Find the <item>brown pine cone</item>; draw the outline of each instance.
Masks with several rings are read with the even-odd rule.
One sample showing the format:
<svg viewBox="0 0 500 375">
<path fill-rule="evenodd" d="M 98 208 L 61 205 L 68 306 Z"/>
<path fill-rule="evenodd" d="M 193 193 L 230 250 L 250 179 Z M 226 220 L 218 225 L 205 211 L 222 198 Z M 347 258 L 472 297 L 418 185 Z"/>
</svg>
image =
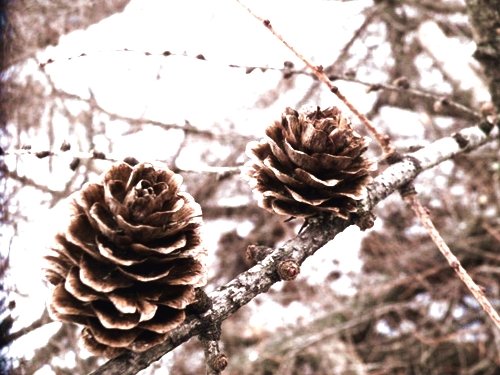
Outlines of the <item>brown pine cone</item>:
<svg viewBox="0 0 500 375">
<path fill-rule="evenodd" d="M 103 177 L 102 182 L 88 184 L 74 195 L 71 206 L 73 212 L 69 227 L 56 238 L 58 244 L 47 257 L 46 278 L 54 287 L 49 304 L 49 312 L 54 319 L 84 325 L 82 336 L 84 344 L 95 354 L 111 357 L 126 349 L 138 352 L 143 351 L 163 341 L 167 333 L 185 320 L 185 307 L 195 301 L 195 288 L 206 284 L 206 273 L 202 260 L 205 251 L 200 239 L 201 208 L 189 194 L 179 191 L 183 178 L 166 168 L 161 171 L 148 164 L 139 164 L 133 167 L 123 163 L 113 166 Z"/>
<path fill-rule="evenodd" d="M 373 163 L 364 157 L 364 153 L 368 146 L 368 141 L 353 130 L 348 119 L 341 114 L 340 110 L 334 107 L 321 111 L 319 106 L 316 111 L 304 114 L 300 114 L 291 108 L 287 108 L 280 121 L 276 121 L 266 129 L 266 138 L 260 142 L 250 142 L 247 147 L 247 154 L 252 159 L 248 173 L 252 187 L 259 197 L 259 205 L 267 210 L 278 214 L 299 217 L 308 217 L 321 212 L 327 212 L 344 219 L 348 219 L 350 213 L 357 211 L 357 201 L 365 196 L 367 184 L 371 181 L 370 172 L 373 168 Z"/>
</svg>

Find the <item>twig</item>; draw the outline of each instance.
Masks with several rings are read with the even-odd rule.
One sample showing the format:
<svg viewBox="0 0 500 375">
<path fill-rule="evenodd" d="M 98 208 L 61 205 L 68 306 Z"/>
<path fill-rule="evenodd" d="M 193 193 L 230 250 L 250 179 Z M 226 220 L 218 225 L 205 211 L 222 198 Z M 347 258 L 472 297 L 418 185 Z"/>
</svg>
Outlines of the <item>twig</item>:
<svg viewBox="0 0 500 375">
<path fill-rule="evenodd" d="M 370 91 L 383 90 L 401 92 L 416 97 L 428 100 L 436 101 L 443 100 L 444 94 L 411 88 L 407 88 L 396 85 L 384 83 L 370 82 L 358 79 L 346 73 L 334 73 L 335 64 L 323 69 L 330 82 L 338 80 L 357 83 L 369 87 Z M 125 121 L 133 125 L 139 125 L 150 124 L 161 127 L 171 129 L 179 129 L 191 133 L 218 139 L 232 139 L 233 136 L 247 138 L 249 137 L 238 134 L 217 134 L 210 131 L 197 128 L 186 121 L 185 125 L 173 124 L 164 123 L 160 121 L 136 119 L 108 112 L 101 107 L 94 101 L 92 104 L 95 108 L 106 114 L 112 119 Z M 288 61 L 284 63 L 284 67 L 262 66 L 253 66 L 229 63 L 222 64 L 230 68 L 241 69 L 245 70 L 245 74 L 250 74 L 255 71 L 278 71 L 283 73 L 284 78 L 289 78 L 294 75 L 303 75 L 316 77 L 315 73 L 310 73 L 304 70 L 293 69 L 293 65 Z M 186 58 L 196 59 L 202 62 L 210 62 L 202 54 L 192 55 L 167 51 L 158 53 L 128 49 L 116 49 L 107 52 L 126 53 L 135 53 L 146 57 L 175 56 Z M 447 107 L 465 115 L 472 120 L 478 120 L 481 118 L 480 114 L 466 106 L 451 99 L 452 98 L 445 97 Z M 46 75 L 53 92 L 74 99 L 85 100 L 77 95 L 64 92 L 56 88 L 45 69 L 46 66 L 57 62 L 56 60 L 50 59 L 44 62 L 40 62 L 39 66 L 42 71 Z M 375 8 L 368 16 L 362 26 L 358 29 L 353 37 L 345 47 L 348 47 L 356 40 L 356 36 L 370 23 L 377 11 Z M 62 58 L 69 61 L 76 58 L 85 58 L 102 51 L 94 51 L 64 58 Z M 341 55 L 345 52 L 342 50 Z"/>
<path fill-rule="evenodd" d="M 207 375 L 219 375 L 227 367 L 228 363 L 228 359 L 224 353 L 220 353 L 219 346 L 219 341 L 215 340 L 202 340 L 207 366 Z"/>
<path fill-rule="evenodd" d="M 107 115 L 110 120 L 116 120 L 123 121 L 131 125 L 136 126 L 153 125 L 165 129 L 174 129 L 181 130 L 188 134 L 201 136 L 216 140 L 223 141 L 230 139 L 240 139 L 248 141 L 251 137 L 234 132 L 216 133 L 209 130 L 201 129 L 193 125 L 187 120 L 183 125 L 174 123 L 167 123 L 160 121 L 148 119 L 143 119 L 130 117 L 111 112 L 100 106 L 93 93 L 89 88 L 89 100 L 78 95 L 67 92 L 57 88 L 49 74 L 47 73 L 45 68 L 47 64 L 55 62 L 50 58 L 46 63 L 39 63 L 39 68 L 46 77 L 48 83 L 51 88 L 52 93 L 56 94 L 64 98 L 86 102 L 88 102 L 91 109 L 95 109 Z M 115 50 L 115 52 L 135 52 L 131 50 L 125 49 L 123 50 Z M 70 117 L 72 116 L 65 107 L 64 112 Z M 145 52 L 147 57 L 153 54 Z M 82 54 L 77 57 L 87 56 L 86 54 Z M 73 59 L 70 56 L 68 60 Z"/>
<path fill-rule="evenodd" d="M 500 317 L 491 304 L 485 295 L 483 291 L 473 280 L 462 266 L 459 260 L 452 252 L 435 227 L 430 217 L 428 212 L 422 205 L 414 191 L 404 195 L 404 199 L 412 209 L 423 225 L 443 256 L 445 257 L 451 267 L 456 273 L 460 279 L 467 287 L 481 306 L 485 312 L 491 319 L 498 329 L 500 329 Z"/>
<path fill-rule="evenodd" d="M 322 66 L 316 66 L 284 39 L 272 26 L 270 21 L 257 15 L 239 0 L 235 0 L 251 15 L 258 20 L 278 39 L 301 60 L 302 60 L 318 79 L 326 85 L 334 95 L 336 95 L 349 109 L 354 114 L 355 114 L 368 130 L 375 138 L 380 145 L 386 158 L 394 153 L 394 149 L 390 142 L 390 138 L 386 135 L 379 132 L 369 119 L 356 108 L 340 91 L 338 87 L 333 84 L 325 73 Z"/>
<path fill-rule="evenodd" d="M 338 56 L 333 63 L 326 67 L 325 67 L 324 71 L 326 74 L 330 74 L 337 70 L 337 66 L 343 66 L 349 55 L 349 51 L 357 40 L 364 34 L 368 27 L 380 12 L 380 7 L 372 7 L 365 16 L 365 18 L 363 22 L 357 30 L 353 34 L 349 40 L 344 46 L 341 50 Z M 315 81 L 309 88 L 305 94 L 302 97 L 298 103 L 298 105 L 303 105 L 306 101 L 310 99 L 313 93 L 317 90 L 321 82 Z"/>
<path fill-rule="evenodd" d="M 194 59 L 204 62 L 208 61 L 203 54 L 192 55 L 185 53 L 173 52 L 168 50 L 161 52 L 154 52 L 142 50 L 142 51 L 125 48 L 123 49 L 100 50 L 82 53 L 79 54 L 61 58 L 57 60 L 50 58 L 43 62 L 39 62 L 39 66 L 42 70 L 48 65 L 56 63 L 61 60 L 70 61 L 77 58 L 83 58 L 93 56 L 99 53 L 111 53 L 109 52 L 120 53 L 135 54 L 142 55 L 146 57 L 162 57 L 167 58 L 173 56 Z M 252 66 L 228 63 L 230 64 L 224 64 L 231 68 L 238 68 L 245 69 L 246 73 L 249 74 L 255 70 L 260 70 L 264 72 L 268 70 L 288 70 L 291 68 L 286 66 L 283 68 L 279 68 L 267 66 Z"/>
<path fill-rule="evenodd" d="M 47 310 L 45 309 L 41 317 L 36 320 L 28 326 L 21 329 L 15 332 L 8 334 L 5 338 L 5 345 L 6 345 L 31 332 L 53 321 L 49 316 Z"/>
<path fill-rule="evenodd" d="M 15 149 L 11 150 L 5 150 L 3 156 L 34 156 L 41 159 L 48 157 L 59 157 L 69 155 L 73 157 L 73 160 L 103 160 L 111 162 L 115 162 L 123 160 L 112 156 L 107 155 L 102 152 L 96 151 L 70 151 L 72 152 L 57 150 L 44 150 L 36 151 L 29 149 Z M 212 174 L 222 176 L 234 175 L 240 173 L 243 167 L 241 166 L 205 166 L 194 169 L 178 167 L 177 165 L 173 168 L 177 172 L 207 174 Z M 38 185 L 25 177 L 13 176 L 25 184 L 32 185 L 43 191 L 53 192 L 52 190 L 48 190 L 42 185 Z M 165 162 L 161 160 L 155 160 L 155 162 Z"/>
<path fill-rule="evenodd" d="M 221 166 L 201 166 L 195 169 L 185 168 L 179 168 L 176 163 L 175 169 L 177 169 L 181 172 L 186 173 L 194 173 L 215 174 L 223 177 L 236 174 L 241 173 L 243 166 L 227 166 L 229 167 Z"/>
<path fill-rule="evenodd" d="M 221 331 L 220 322 L 209 325 L 202 334 L 200 334 L 199 338 L 204 348 L 204 352 L 206 361 L 206 375 L 220 375 L 223 370 L 227 367 L 228 361 L 226 355 L 220 352 L 219 343 Z"/>
<path fill-rule="evenodd" d="M 459 113 L 465 115 L 472 120 L 476 120 L 477 121 L 481 119 L 481 115 L 477 112 L 466 106 L 443 95 L 438 93 L 411 88 L 402 87 L 393 84 L 377 83 L 372 83 L 344 75 L 334 76 L 329 77 L 332 79 L 337 79 L 357 83 L 370 87 L 370 91 L 383 90 L 403 93 L 415 97 L 436 102 L 445 100 L 444 104 L 448 109 L 452 109 Z"/>
<path fill-rule="evenodd" d="M 455 13 L 463 13 L 466 11 L 466 7 L 460 2 L 453 3 L 443 2 L 438 2 L 430 0 L 409 0 L 408 3 L 419 8 L 425 11 L 430 11 L 438 13 L 446 14 Z"/>
<path fill-rule="evenodd" d="M 311 221 L 301 234 L 272 251 L 261 261 L 226 284 L 213 291 L 209 296 L 213 307 L 205 313 L 187 320 L 180 326 L 172 331 L 165 342 L 142 353 L 127 352 L 109 361 L 92 373 L 94 375 L 102 375 L 114 373 L 129 375 L 136 373 L 197 334 L 201 333 L 204 324 L 223 321 L 258 295 L 267 291 L 275 283 L 279 280 L 276 270 L 276 266 L 282 260 L 289 259 L 295 261 L 299 266 L 306 259 L 351 224 L 351 222 L 327 217 L 320 217 Z M 369 212 L 377 203 L 405 184 L 409 183 L 421 172 L 464 151 L 476 148 L 498 137 L 498 128 L 486 134 L 478 127 L 471 127 L 458 133 L 462 138 L 467 140 L 468 147 L 460 147 L 457 140 L 453 137 L 447 137 L 423 148 L 402 161 L 391 165 L 379 175 L 369 187 L 368 197 L 360 205 Z"/>
<path fill-rule="evenodd" d="M 58 194 L 58 192 L 49 188 L 49 187 L 44 184 L 40 184 L 29 178 L 28 177 L 19 175 L 17 171 L 16 170 L 12 171 L 8 170 L 6 174 L 7 177 L 20 183 L 24 186 L 30 186 L 43 192 L 53 194 Z"/>
<path fill-rule="evenodd" d="M 487 223 L 484 223 L 482 226 L 499 244 L 500 242 L 500 232 Z"/>
</svg>

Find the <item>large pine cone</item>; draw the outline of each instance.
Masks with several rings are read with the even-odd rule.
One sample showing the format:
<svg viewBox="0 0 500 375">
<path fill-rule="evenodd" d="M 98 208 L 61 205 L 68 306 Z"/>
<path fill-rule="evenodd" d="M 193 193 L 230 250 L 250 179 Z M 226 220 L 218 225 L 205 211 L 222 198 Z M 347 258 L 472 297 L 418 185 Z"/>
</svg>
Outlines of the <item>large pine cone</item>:
<svg viewBox="0 0 500 375">
<path fill-rule="evenodd" d="M 357 201 L 364 197 L 367 185 L 371 179 L 370 175 L 373 165 L 363 154 L 367 149 L 368 141 L 356 133 L 351 127 L 348 119 L 342 116 L 340 110 L 334 107 L 321 111 L 319 106 L 316 111 L 300 115 L 293 109 L 287 108 L 280 121 L 275 122 L 266 129 L 266 138 L 260 142 L 250 142 L 247 147 L 247 154 L 252 159 L 248 173 L 252 187 L 259 197 L 259 206 L 277 214 L 298 217 L 307 217 L 322 212 L 328 212 L 340 218 L 347 219 L 350 213 L 357 210 Z"/>
<path fill-rule="evenodd" d="M 46 278 L 54 287 L 49 305 L 49 312 L 54 319 L 85 325 L 82 335 L 84 343 L 92 353 L 112 357 L 124 350 L 143 351 L 163 341 L 168 332 L 182 323 L 185 318 L 185 307 L 195 301 L 195 288 L 206 284 L 206 275 L 202 260 L 204 253 L 200 238 L 201 208 L 190 195 L 179 191 L 183 178 L 169 170 L 155 170 L 150 164 L 138 164 L 134 168 L 124 163 L 113 166 L 103 177 L 102 183 L 89 184 L 76 194 L 72 202 L 73 213 L 69 227 L 56 238 L 58 244 L 46 258 L 48 262 L 46 270 Z"/>
</svg>

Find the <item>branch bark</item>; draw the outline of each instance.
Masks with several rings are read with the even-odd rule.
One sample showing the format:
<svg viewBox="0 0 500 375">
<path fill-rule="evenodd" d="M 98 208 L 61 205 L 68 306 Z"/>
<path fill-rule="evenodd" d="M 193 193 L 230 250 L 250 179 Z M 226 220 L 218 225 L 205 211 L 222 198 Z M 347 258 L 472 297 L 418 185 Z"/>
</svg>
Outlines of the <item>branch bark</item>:
<svg viewBox="0 0 500 375">
<path fill-rule="evenodd" d="M 280 280 L 276 268 L 282 260 L 291 260 L 300 265 L 306 259 L 350 225 L 355 224 L 354 220 L 347 221 L 327 216 L 320 216 L 310 220 L 304 231 L 280 247 L 275 249 L 267 256 L 253 267 L 211 293 L 209 297 L 213 304 L 211 309 L 199 316 L 189 318 L 180 326 L 173 330 L 165 342 L 142 353 L 127 352 L 109 361 L 92 373 L 93 375 L 116 374 L 130 375 L 136 373 L 192 337 L 201 333 L 206 327 L 223 321 L 258 295 L 267 291 L 272 285 Z M 481 124 L 463 130 L 449 137 L 443 138 L 416 152 L 406 155 L 401 161 L 390 166 L 375 179 L 368 189 L 368 195 L 361 205 L 361 211 L 368 212 L 379 202 L 402 186 L 412 181 L 419 173 L 436 165 L 460 153 L 475 149 L 482 145 L 499 137 L 499 128 Z"/>
</svg>

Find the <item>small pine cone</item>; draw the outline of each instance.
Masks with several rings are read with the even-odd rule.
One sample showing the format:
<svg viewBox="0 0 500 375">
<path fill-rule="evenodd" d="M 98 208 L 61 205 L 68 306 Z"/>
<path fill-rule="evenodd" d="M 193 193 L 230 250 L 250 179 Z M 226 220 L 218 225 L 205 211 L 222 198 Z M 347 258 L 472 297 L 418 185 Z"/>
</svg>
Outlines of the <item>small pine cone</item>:
<svg viewBox="0 0 500 375">
<path fill-rule="evenodd" d="M 140 352 L 162 342 L 168 332 L 181 324 L 185 318 L 185 308 L 195 301 L 195 288 L 206 284 L 206 272 L 202 262 L 205 252 L 200 239 L 201 208 L 190 195 L 179 191 L 183 178 L 168 169 L 158 170 L 147 164 L 139 164 L 133 167 L 123 162 L 113 166 L 102 178 L 102 182 L 89 184 L 75 194 L 71 204 L 72 214 L 68 229 L 56 237 L 57 244 L 47 256 L 46 279 L 54 286 L 48 308 L 53 319 L 84 325 L 82 339 L 87 348 L 95 354 L 111 357 L 125 350 Z"/>
<path fill-rule="evenodd" d="M 247 147 L 247 154 L 252 160 L 249 165 L 248 175 L 253 189 L 259 197 L 259 205 L 269 211 L 282 215 L 297 217 L 308 217 L 321 212 L 327 212 L 344 219 L 348 219 L 350 213 L 356 211 L 357 201 L 365 196 L 366 186 L 371 180 L 370 173 L 374 164 L 362 154 L 367 150 L 368 140 L 362 137 L 351 128 L 349 120 L 342 115 L 339 109 L 334 107 L 321 111 L 319 106 L 316 111 L 301 115 L 291 108 L 287 108 L 280 121 L 276 121 L 266 129 L 266 138 L 260 142 L 250 142 Z"/>
</svg>

